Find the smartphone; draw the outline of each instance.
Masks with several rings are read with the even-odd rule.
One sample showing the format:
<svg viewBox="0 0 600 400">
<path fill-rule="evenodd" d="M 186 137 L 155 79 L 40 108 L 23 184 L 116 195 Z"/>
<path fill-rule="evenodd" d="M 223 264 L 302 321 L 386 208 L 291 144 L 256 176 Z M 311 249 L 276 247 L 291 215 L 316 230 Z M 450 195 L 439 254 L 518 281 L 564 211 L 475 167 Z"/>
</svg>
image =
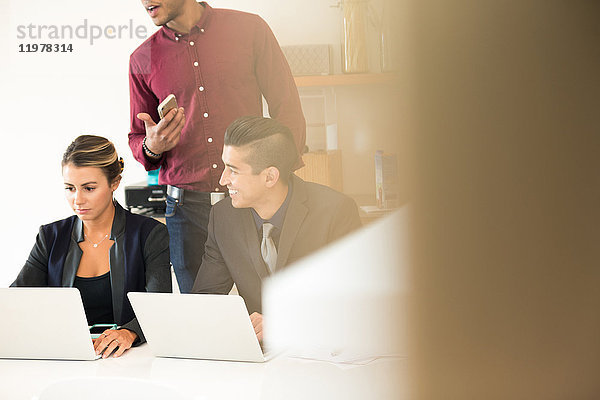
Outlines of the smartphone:
<svg viewBox="0 0 600 400">
<path fill-rule="evenodd" d="M 170 110 L 179 108 L 174 94 L 170 94 L 159 104 L 158 108 L 157 108 L 160 119 L 162 119 L 167 115 Z"/>
<path fill-rule="evenodd" d="M 117 329 L 117 325 L 115 324 L 95 324 L 91 326 L 88 328 L 93 339 L 95 339 L 99 337 L 105 330 L 110 329 Z"/>
</svg>

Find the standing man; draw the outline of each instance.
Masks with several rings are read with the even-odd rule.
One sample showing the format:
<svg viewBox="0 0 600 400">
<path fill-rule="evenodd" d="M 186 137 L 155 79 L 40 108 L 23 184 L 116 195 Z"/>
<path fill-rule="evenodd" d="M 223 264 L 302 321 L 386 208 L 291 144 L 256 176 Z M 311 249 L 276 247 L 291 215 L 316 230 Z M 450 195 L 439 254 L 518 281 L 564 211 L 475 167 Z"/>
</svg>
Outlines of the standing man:
<svg viewBox="0 0 600 400">
<path fill-rule="evenodd" d="M 258 339 L 262 341 L 262 313 L 261 288 L 263 279 L 299 259 L 338 239 L 361 226 L 357 206 L 352 199 L 328 187 L 304 181 L 292 173 L 297 154 L 293 136 L 289 129 L 273 119 L 251 116 L 237 119 L 226 129 L 222 159 L 225 165 L 220 184 L 226 185 L 231 196 L 217 204 L 211 209 L 205 253 L 193 290 L 194 293 L 228 294 L 234 283 L 245 302 Z"/>
<path fill-rule="evenodd" d="M 194 0 L 141 0 L 153 23 L 162 27 L 131 54 L 129 67 L 131 127 L 129 143 L 135 158 L 148 170 L 160 168 L 159 183 L 168 185 L 166 220 L 170 236 L 171 261 L 174 267 L 181 293 L 190 292 L 203 256 L 210 208 L 210 193 L 226 191 L 219 181 L 223 168 L 221 158 L 224 132 L 231 122 L 243 115 L 262 115 L 262 95 L 267 100 L 270 116 L 291 127 L 295 144 L 301 155 L 305 142 L 305 123 L 296 87 L 288 65 L 274 36 L 266 23 L 259 16 L 232 10 L 214 9 L 204 2 L 199 3 Z M 156 106 L 170 94 L 175 94 L 180 109 L 170 111 L 160 122 Z M 295 166 L 302 166 L 301 158 L 297 158 Z"/>
</svg>

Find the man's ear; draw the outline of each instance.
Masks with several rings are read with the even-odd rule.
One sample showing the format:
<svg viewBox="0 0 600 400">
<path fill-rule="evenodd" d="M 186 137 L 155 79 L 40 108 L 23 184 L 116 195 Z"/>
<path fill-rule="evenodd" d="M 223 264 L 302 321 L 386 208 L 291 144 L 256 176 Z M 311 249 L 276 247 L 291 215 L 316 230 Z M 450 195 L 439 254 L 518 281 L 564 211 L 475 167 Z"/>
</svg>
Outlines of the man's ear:
<svg viewBox="0 0 600 400">
<path fill-rule="evenodd" d="M 272 166 L 265 169 L 265 182 L 268 188 L 270 188 L 274 186 L 279 180 L 280 176 L 280 174 L 279 170 L 275 167 Z"/>
</svg>

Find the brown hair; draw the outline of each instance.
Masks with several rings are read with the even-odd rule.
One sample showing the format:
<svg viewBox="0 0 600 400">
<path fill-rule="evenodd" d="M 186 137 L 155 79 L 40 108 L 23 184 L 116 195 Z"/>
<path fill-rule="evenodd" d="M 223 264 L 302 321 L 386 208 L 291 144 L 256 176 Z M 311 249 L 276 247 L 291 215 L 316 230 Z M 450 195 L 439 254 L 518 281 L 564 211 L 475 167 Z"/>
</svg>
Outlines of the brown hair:
<svg viewBox="0 0 600 400">
<path fill-rule="evenodd" d="M 77 167 L 95 167 L 100 168 L 108 179 L 109 184 L 119 177 L 124 167 L 123 159 L 119 158 L 112 142 L 103 137 L 92 135 L 81 135 L 74 140 L 68 147 L 63 155 L 62 164 L 62 168 L 69 163 Z"/>
</svg>

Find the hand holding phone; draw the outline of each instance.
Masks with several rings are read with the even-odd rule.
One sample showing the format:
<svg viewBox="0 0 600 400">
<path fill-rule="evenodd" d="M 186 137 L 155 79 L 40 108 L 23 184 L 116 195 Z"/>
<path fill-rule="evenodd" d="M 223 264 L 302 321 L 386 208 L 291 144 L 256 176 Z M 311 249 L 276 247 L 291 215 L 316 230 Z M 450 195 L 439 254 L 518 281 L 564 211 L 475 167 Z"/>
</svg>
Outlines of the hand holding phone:
<svg viewBox="0 0 600 400">
<path fill-rule="evenodd" d="M 159 155 L 174 148 L 178 143 L 183 128 L 185 124 L 185 116 L 183 107 L 178 107 L 175 97 L 172 93 L 164 99 L 159 105 L 157 109 L 160 119 L 157 124 L 148 113 L 138 113 L 136 117 L 144 122 L 146 134 L 145 141 L 146 146 L 153 154 L 146 153 L 149 158 L 155 158 Z M 176 110 L 176 112 L 169 112 L 172 110 Z"/>
</svg>

